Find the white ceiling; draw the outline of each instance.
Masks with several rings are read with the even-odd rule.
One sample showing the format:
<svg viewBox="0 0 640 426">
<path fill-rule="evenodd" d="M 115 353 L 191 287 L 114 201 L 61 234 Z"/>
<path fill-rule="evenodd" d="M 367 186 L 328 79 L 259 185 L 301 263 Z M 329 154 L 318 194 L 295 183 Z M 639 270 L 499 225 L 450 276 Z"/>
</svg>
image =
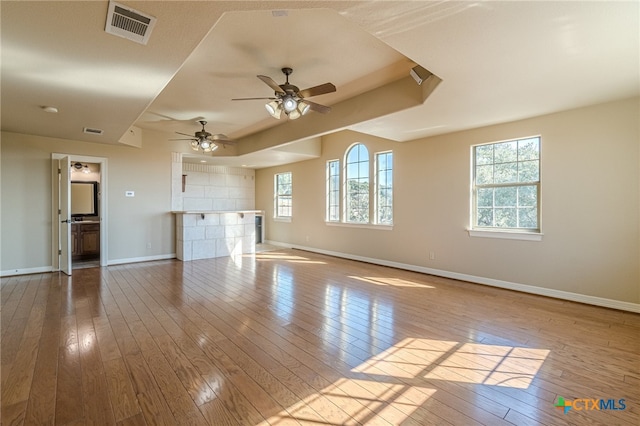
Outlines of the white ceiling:
<svg viewBox="0 0 640 426">
<path fill-rule="evenodd" d="M 269 117 L 261 101 L 230 101 L 234 98 L 272 96 L 272 90 L 255 77 L 258 73 L 270 76 L 279 84 L 285 81 L 280 69 L 286 65 L 295 69 L 289 80 L 301 89 L 332 81 L 337 87 L 337 93 L 313 97 L 313 101 L 332 106 L 407 76 L 412 65 L 421 64 L 443 80 L 423 104 L 339 127 L 400 141 L 519 119 L 640 94 L 640 2 L 469 2 L 423 1 L 306 2 L 125 1 L 119 2 L 158 19 L 147 45 L 141 45 L 104 32 L 108 1 L 72 2 L 0 1 L 2 73 L 1 78 L 2 130 L 99 143 L 117 143 L 132 125 L 165 133 L 168 140 L 178 132 L 191 133 L 199 130 L 198 119 L 206 119 L 210 133 L 225 133 L 237 140 L 239 156 L 197 156 L 217 164 L 263 167 L 311 158 L 313 154 L 299 136 L 287 141 L 287 130 L 295 124 Z M 85 135 L 82 127 L 103 128 L 104 136 Z M 256 135 L 274 139 L 258 149 Z M 58 107 L 59 114 L 45 113 L 41 107 L 47 105 Z M 314 112 L 300 120 L 328 120 Z M 176 141 L 176 151 L 185 149 L 186 142 Z M 276 125 L 280 132 L 264 133 Z M 375 102 L 385 103 L 386 97 L 378 97 Z M 310 139 L 320 133 L 309 130 Z"/>
</svg>

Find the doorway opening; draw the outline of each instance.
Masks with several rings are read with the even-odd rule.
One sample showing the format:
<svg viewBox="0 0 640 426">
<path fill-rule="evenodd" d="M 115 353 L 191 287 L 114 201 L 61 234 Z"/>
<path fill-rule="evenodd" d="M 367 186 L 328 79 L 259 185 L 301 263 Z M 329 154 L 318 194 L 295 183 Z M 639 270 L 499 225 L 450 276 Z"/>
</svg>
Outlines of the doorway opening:
<svg viewBox="0 0 640 426">
<path fill-rule="evenodd" d="M 100 266 L 100 203 L 101 183 L 100 164 L 76 161 L 71 161 L 71 189 L 70 193 L 71 219 L 71 249 L 72 269 L 95 267 Z"/>
<path fill-rule="evenodd" d="M 53 153 L 52 158 L 52 224 L 52 264 L 54 270 L 59 270 L 70 275 L 73 269 L 103 266 L 107 266 L 107 199 L 106 195 L 107 173 L 107 158 L 60 154 Z"/>
</svg>

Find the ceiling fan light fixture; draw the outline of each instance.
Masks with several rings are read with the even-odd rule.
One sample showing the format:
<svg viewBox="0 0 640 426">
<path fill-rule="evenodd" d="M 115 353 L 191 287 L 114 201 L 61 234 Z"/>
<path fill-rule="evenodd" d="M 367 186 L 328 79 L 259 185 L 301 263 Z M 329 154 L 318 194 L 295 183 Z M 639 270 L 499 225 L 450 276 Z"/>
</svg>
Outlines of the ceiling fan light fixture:
<svg viewBox="0 0 640 426">
<path fill-rule="evenodd" d="M 205 152 L 209 152 L 211 149 L 211 142 L 205 139 L 201 139 L 199 142 L 199 144 L 200 148 L 204 150 Z"/>
<path fill-rule="evenodd" d="M 299 118 L 300 116 L 301 118 L 301 113 L 297 110 L 299 109 L 294 109 L 294 110 L 290 112 L 287 114 L 289 118 L 289 119 L 294 120 Z"/>
<path fill-rule="evenodd" d="M 282 99 L 282 102 L 285 112 L 290 113 L 295 110 L 298 106 L 298 103 L 292 96 L 288 95 Z"/>
<path fill-rule="evenodd" d="M 208 133 L 205 129 L 207 122 L 203 120 L 199 120 L 199 122 L 202 126 L 201 130 L 195 133 L 193 137 L 176 139 L 169 139 L 172 140 L 190 140 L 189 145 L 194 151 L 199 152 L 210 153 L 217 150 L 220 146 L 220 144 L 224 145 L 229 144 L 236 144 L 226 135 L 221 133 L 215 134 Z M 185 136 L 190 136 L 189 134 L 178 132 L 175 133 Z M 80 166 L 82 166 L 79 162 Z"/>
<path fill-rule="evenodd" d="M 266 111 L 267 110 L 271 116 L 277 119 L 281 117 L 282 110 L 282 106 L 281 105 L 278 101 L 275 100 L 265 104 Z"/>
<path fill-rule="evenodd" d="M 289 77 L 292 73 L 293 69 L 289 67 L 285 67 L 280 70 L 286 77 L 285 83 L 281 84 L 276 83 L 271 77 L 264 75 L 257 75 L 257 77 L 274 91 L 274 97 L 233 98 L 232 101 L 267 99 L 271 101 L 264 105 L 270 115 L 276 119 L 280 119 L 283 109 L 289 119 L 296 119 L 305 114 L 311 109 L 318 112 L 327 113 L 331 110 L 329 107 L 311 102 L 304 102 L 305 98 L 336 92 L 336 87 L 331 83 L 326 83 L 301 90 L 296 86 L 289 82 Z"/>
<path fill-rule="evenodd" d="M 298 108 L 297 108 L 301 115 L 304 115 L 309 112 L 310 108 L 310 105 L 307 103 L 303 101 L 299 101 L 301 102 L 298 102 Z"/>
<path fill-rule="evenodd" d="M 278 104 L 276 101 L 272 101 L 266 104 L 265 103 L 265 108 L 269 113 L 269 114 L 273 116 L 276 112 L 278 108 Z"/>
</svg>

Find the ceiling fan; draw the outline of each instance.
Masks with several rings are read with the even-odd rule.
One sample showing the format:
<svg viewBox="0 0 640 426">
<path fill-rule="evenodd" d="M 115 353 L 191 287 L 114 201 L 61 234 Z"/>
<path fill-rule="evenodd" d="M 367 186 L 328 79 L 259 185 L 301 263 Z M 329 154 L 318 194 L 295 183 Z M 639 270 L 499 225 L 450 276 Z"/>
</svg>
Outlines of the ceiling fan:
<svg viewBox="0 0 640 426">
<path fill-rule="evenodd" d="M 225 146 L 234 144 L 237 142 L 230 140 L 225 134 L 212 134 L 204 129 L 208 121 L 199 120 L 199 123 L 203 126 L 201 130 L 196 132 L 193 136 L 185 133 L 177 132 L 175 133 L 189 137 L 187 138 L 169 139 L 172 140 L 191 140 L 190 144 L 193 150 L 197 151 L 201 150 L 206 153 L 215 151 L 221 145 Z"/>
<path fill-rule="evenodd" d="M 322 113 L 328 113 L 331 108 L 308 100 L 306 98 L 334 92 L 336 91 L 336 87 L 331 83 L 327 83 L 301 90 L 296 86 L 289 83 L 289 76 L 293 72 L 292 68 L 286 67 L 281 69 L 286 77 L 286 83 L 279 85 L 270 77 L 262 75 L 256 76 L 275 91 L 275 97 L 237 98 L 231 100 L 271 100 L 264 106 L 273 118 L 280 119 L 283 111 L 290 119 L 296 119 L 305 114 L 310 110 Z"/>
</svg>

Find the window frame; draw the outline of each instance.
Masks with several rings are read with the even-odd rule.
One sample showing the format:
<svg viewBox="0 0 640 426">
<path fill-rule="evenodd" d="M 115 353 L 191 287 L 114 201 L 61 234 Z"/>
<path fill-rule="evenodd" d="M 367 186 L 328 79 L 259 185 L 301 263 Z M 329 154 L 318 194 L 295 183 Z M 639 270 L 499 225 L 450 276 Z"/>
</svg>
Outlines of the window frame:
<svg viewBox="0 0 640 426">
<path fill-rule="evenodd" d="M 337 223 L 341 221 L 340 199 L 341 187 L 340 159 L 334 159 L 326 161 L 326 203 L 325 222 Z M 332 203 L 333 199 L 332 194 L 337 194 L 337 205 Z M 332 174 L 331 164 L 335 164 L 337 165 L 335 169 L 337 174 Z M 332 178 L 337 176 L 337 182 L 334 187 Z M 336 218 L 332 217 L 333 208 L 335 211 Z"/>
<path fill-rule="evenodd" d="M 542 135 L 537 135 L 529 136 L 473 145 L 471 147 L 471 205 L 469 235 L 477 237 L 532 240 L 537 241 L 541 240 L 542 235 L 542 214 L 541 201 L 542 173 L 541 167 Z M 517 179 L 512 182 L 478 184 L 477 149 L 484 146 L 495 146 L 501 144 L 513 142 L 517 144 L 522 141 L 530 140 L 537 138 L 537 180 L 520 181 Z M 523 187 L 535 187 L 536 201 L 536 228 L 526 227 L 518 227 L 482 226 L 478 225 L 478 206 L 479 190 L 484 189 L 516 188 L 516 220 L 519 221 L 518 209 L 519 197 L 518 190 Z M 492 162 L 487 164 L 493 166 L 494 173 L 496 164 L 516 163 L 516 174 L 521 171 L 520 164 L 533 159 L 520 159 L 516 148 L 516 161 L 495 163 L 495 150 L 493 154 Z M 494 191 L 492 205 L 493 215 L 495 215 L 495 192 Z"/>
<path fill-rule="evenodd" d="M 375 170 L 374 181 L 374 224 L 386 226 L 393 226 L 393 193 L 394 161 L 393 150 L 387 150 L 374 153 L 374 166 Z M 381 206 L 381 200 L 380 173 L 383 172 L 390 172 L 390 179 L 391 183 L 389 188 L 386 189 L 391 193 L 388 197 L 390 200 L 389 205 Z M 381 221 L 381 207 L 390 207 L 390 221 Z M 383 170 L 380 169 L 380 158 L 383 156 L 390 156 L 392 166 L 388 167 L 388 159 L 385 163 L 387 167 Z"/>
<path fill-rule="evenodd" d="M 354 142 L 346 148 L 341 158 L 328 160 L 325 164 L 325 225 L 332 226 L 375 229 L 380 230 L 393 230 L 393 188 L 390 193 L 391 221 L 381 223 L 378 208 L 380 204 L 379 180 L 378 173 L 379 156 L 391 154 L 391 167 L 385 170 L 391 172 L 391 182 L 393 182 L 394 162 L 392 149 L 372 153 L 369 147 L 364 142 Z M 366 153 L 366 160 L 368 164 L 366 168 L 368 174 L 367 179 L 368 186 L 366 195 L 368 220 L 361 222 L 348 221 L 348 200 L 349 196 L 347 174 L 349 164 L 347 160 L 353 148 L 361 144 Z M 333 205 L 330 197 L 331 191 L 337 194 L 338 205 Z M 331 183 L 331 176 L 335 176 L 339 183 L 335 189 Z M 337 164 L 337 174 L 331 175 L 331 164 Z M 338 207 L 333 210 L 338 212 L 337 216 L 331 217 L 331 207 Z M 364 161 L 358 161 L 353 164 L 361 163 Z"/>
<path fill-rule="evenodd" d="M 274 220 L 291 221 L 293 210 L 293 193 L 292 172 L 283 172 L 274 174 Z M 287 175 L 289 176 L 289 183 L 280 184 L 280 178 Z M 281 187 L 288 184 L 289 188 L 289 193 L 280 193 Z M 281 214 L 281 208 L 285 209 L 288 208 L 290 214 Z M 288 196 L 288 206 L 284 205 L 280 202 Z"/>
<path fill-rule="evenodd" d="M 344 204 L 343 209 L 343 215 L 342 222 L 355 225 L 367 225 L 371 224 L 371 204 L 370 200 L 371 190 L 371 162 L 369 149 L 365 144 L 358 142 L 353 144 L 345 151 L 344 160 L 343 197 Z M 366 220 L 362 221 L 350 220 L 351 206 L 351 198 L 352 192 L 349 188 L 349 185 L 352 180 L 360 181 L 366 179 L 367 191 L 365 192 L 359 191 L 356 195 L 364 194 L 366 197 L 366 210 L 361 208 L 357 210 L 366 212 Z M 353 150 L 362 146 L 366 152 L 366 176 L 361 175 L 361 166 L 365 161 L 360 161 L 360 157 L 358 154 L 358 160 L 354 162 L 349 162 L 349 156 Z M 357 165 L 358 173 L 356 178 L 350 178 L 349 169 L 351 164 Z"/>
</svg>

